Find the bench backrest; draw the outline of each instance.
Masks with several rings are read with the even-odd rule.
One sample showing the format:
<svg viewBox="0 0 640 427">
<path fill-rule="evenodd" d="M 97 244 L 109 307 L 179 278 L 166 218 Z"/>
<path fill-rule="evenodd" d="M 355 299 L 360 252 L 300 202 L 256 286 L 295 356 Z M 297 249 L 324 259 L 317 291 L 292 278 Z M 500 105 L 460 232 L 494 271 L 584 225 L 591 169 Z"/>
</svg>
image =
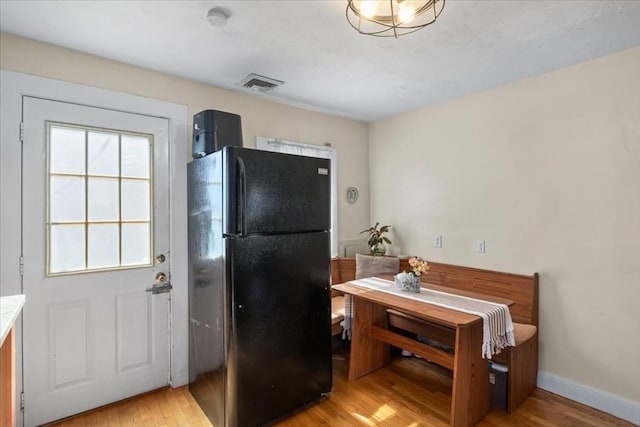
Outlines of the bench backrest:
<svg viewBox="0 0 640 427">
<path fill-rule="evenodd" d="M 538 292 L 538 273 L 529 276 L 440 263 L 427 261 L 430 267 L 429 273 L 422 281 L 452 288 L 505 298 L 515 302 L 509 309 L 514 322 L 538 325 L 538 305 L 539 301 Z M 342 283 L 355 279 L 355 258 L 333 258 L 331 262 L 331 276 L 333 284 Z M 400 261 L 400 271 L 408 270 L 408 259 L 403 257 Z"/>
<path fill-rule="evenodd" d="M 343 283 L 348 281 L 355 280 L 356 266 L 355 257 L 340 257 L 331 259 L 331 283 L 334 284 Z M 403 271 L 408 270 L 409 266 L 408 262 L 408 258 L 401 258 L 400 261 L 399 271 Z"/>
</svg>

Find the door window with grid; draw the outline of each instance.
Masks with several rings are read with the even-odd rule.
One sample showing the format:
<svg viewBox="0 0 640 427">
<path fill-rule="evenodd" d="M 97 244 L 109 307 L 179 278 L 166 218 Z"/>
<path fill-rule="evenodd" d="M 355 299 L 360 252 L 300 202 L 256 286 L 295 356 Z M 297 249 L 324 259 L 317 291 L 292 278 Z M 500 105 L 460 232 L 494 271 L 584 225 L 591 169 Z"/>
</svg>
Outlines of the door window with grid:
<svg viewBox="0 0 640 427">
<path fill-rule="evenodd" d="M 151 135 L 126 133 L 108 129 L 91 128 L 47 121 L 48 160 L 47 165 L 47 275 L 52 275 L 151 265 L 152 231 L 152 167 L 153 139 Z"/>
</svg>

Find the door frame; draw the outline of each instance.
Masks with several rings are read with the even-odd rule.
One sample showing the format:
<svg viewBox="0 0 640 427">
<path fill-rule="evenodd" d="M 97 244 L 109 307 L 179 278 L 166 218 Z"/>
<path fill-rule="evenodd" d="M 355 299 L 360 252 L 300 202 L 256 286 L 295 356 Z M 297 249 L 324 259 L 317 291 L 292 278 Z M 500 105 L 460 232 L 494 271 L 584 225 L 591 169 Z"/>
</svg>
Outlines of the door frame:
<svg viewBox="0 0 640 427">
<path fill-rule="evenodd" d="M 184 105 L 113 91 L 4 70 L 0 70 L 1 116 L 2 123 L 0 137 L 0 198 L 2 205 L 0 220 L 0 297 L 23 293 L 20 259 L 22 254 L 22 226 L 17 227 L 22 221 L 22 145 L 20 140 L 23 96 L 28 96 L 164 118 L 169 121 L 169 145 L 170 253 L 173 289 L 170 301 L 170 386 L 176 387 L 188 384 L 188 309 L 187 268 L 187 224 L 186 169 L 190 151 L 188 140 L 188 107 Z M 22 325 L 22 315 L 16 323 L 16 401 L 18 406 L 23 388 Z M 23 425 L 22 412 L 17 408 L 17 425 Z"/>
</svg>

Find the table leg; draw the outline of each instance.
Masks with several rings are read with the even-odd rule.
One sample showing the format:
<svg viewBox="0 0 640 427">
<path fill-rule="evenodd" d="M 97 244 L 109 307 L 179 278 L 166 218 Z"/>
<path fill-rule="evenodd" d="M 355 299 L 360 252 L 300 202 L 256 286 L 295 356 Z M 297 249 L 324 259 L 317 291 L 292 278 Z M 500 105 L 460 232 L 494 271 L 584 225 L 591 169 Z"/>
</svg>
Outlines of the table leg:
<svg viewBox="0 0 640 427">
<path fill-rule="evenodd" d="M 451 413 L 451 426 L 472 426 L 484 418 L 490 410 L 490 395 L 488 361 L 482 358 L 482 322 L 477 322 L 467 327 L 459 327 L 456 332 L 456 340 L 454 362 Z"/>
<path fill-rule="evenodd" d="M 354 297 L 354 317 L 352 325 L 351 351 L 349 363 L 349 381 L 352 381 L 384 366 L 390 362 L 390 349 L 388 344 L 370 337 L 368 332 L 369 326 L 374 325 L 387 328 L 387 320 L 386 307 Z"/>
</svg>

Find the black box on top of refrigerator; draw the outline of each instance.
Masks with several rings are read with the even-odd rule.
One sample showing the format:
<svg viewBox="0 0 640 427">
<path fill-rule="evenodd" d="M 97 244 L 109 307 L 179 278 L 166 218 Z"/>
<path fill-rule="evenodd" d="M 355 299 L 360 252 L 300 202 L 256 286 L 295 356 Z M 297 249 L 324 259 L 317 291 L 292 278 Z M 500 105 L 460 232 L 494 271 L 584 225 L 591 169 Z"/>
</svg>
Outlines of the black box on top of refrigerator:
<svg viewBox="0 0 640 427">
<path fill-rule="evenodd" d="M 227 146 L 221 150 L 190 162 L 188 166 L 189 322 L 189 361 L 190 391 L 215 427 L 240 427 L 261 425 L 278 419 L 323 396 L 332 389 L 332 371 L 330 317 L 330 187 L 329 160 Z"/>
<path fill-rule="evenodd" d="M 241 117 L 236 114 L 214 110 L 203 110 L 193 116 L 193 128 L 192 155 L 193 159 L 202 157 L 219 150 L 224 146 L 233 146 L 242 147 L 243 143 L 241 121 Z"/>
</svg>

